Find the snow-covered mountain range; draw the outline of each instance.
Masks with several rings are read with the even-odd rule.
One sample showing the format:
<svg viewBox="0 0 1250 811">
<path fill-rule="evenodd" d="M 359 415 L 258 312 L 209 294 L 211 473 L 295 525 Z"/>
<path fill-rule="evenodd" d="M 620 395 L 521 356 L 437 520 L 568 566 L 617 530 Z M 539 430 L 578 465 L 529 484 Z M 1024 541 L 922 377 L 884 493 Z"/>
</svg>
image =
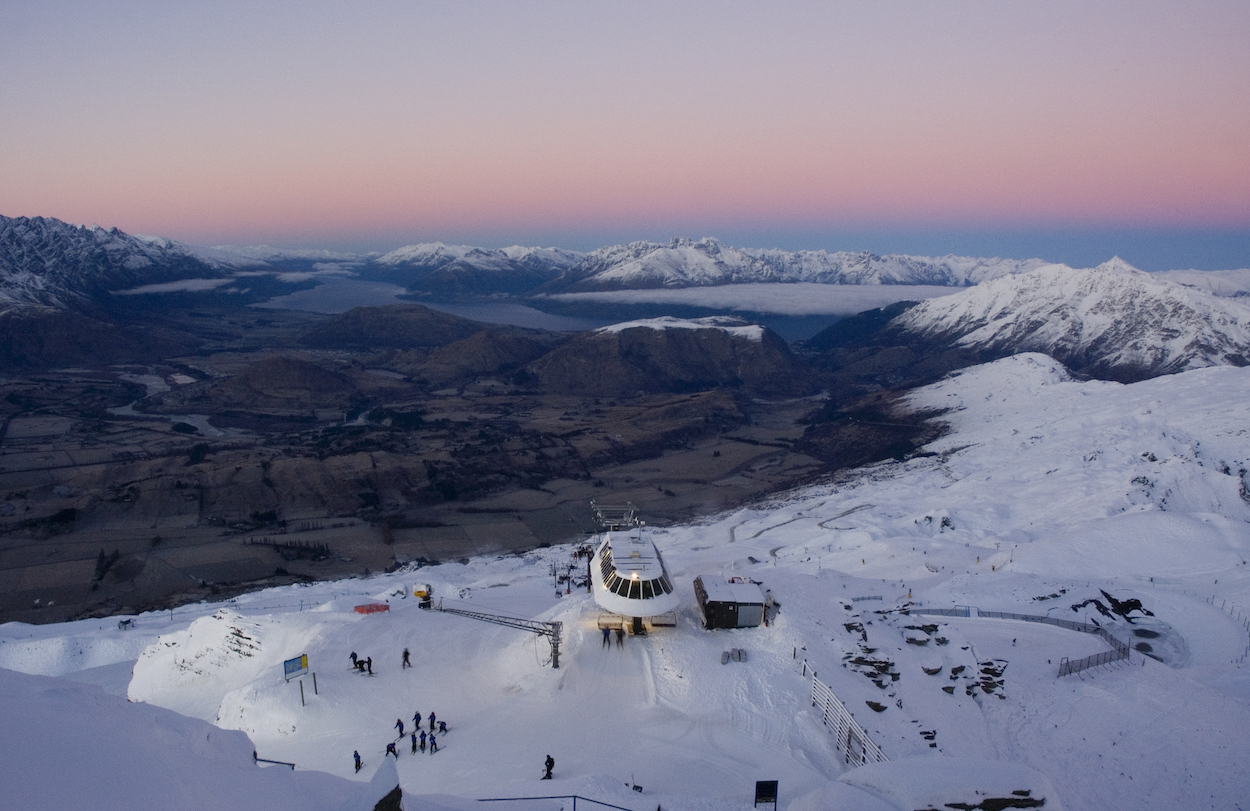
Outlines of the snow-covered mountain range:
<svg viewBox="0 0 1250 811">
<path fill-rule="evenodd" d="M 1075 270 L 1059 264 L 991 280 L 956 294 L 922 302 L 891 321 L 886 331 L 902 340 L 935 346 L 954 345 L 995 357 L 1028 351 L 1042 352 L 1085 374 L 1116 379 L 1137 379 L 1215 365 L 1250 365 L 1250 307 L 1140 271 L 1117 258 L 1092 269 Z"/>
<path fill-rule="evenodd" d="M 394 250 L 372 261 L 367 272 L 371 277 L 405 285 L 408 289 L 436 295 L 462 296 L 467 295 L 524 294 L 557 277 L 580 259 L 580 253 L 553 248 L 531 248 L 516 246 L 497 250 L 439 243 L 423 243 Z"/>
<path fill-rule="evenodd" d="M 794 251 L 730 247 L 714 239 L 675 238 L 668 243 L 638 242 L 601 248 L 589 253 L 561 249 L 513 246 L 497 250 L 436 242 L 411 245 L 381 254 L 232 246 L 196 247 L 157 237 L 135 237 L 114 229 L 74 226 L 52 218 L 0 217 L 0 308 L 39 306 L 61 308 L 113 291 L 182 280 L 212 280 L 270 272 L 287 281 L 346 276 L 391 282 L 431 296 L 552 295 L 618 291 L 675 290 L 765 284 L 967 287 L 1045 267 L 1045 260 L 944 256 L 877 255 L 869 252 Z M 1154 275 L 1225 297 L 1250 296 L 1250 270 L 1216 272 L 1174 271 Z M 209 290 L 220 285 L 202 283 L 179 290 Z"/>
<path fill-rule="evenodd" d="M 677 237 L 668 243 L 636 242 L 595 250 L 542 289 L 550 293 L 655 288 L 673 288 L 768 282 L 811 282 L 827 284 L 912 284 L 965 286 L 1007 274 L 1027 271 L 1047 264 L 1042 260 L 987 259 L 951 256 L 936 258 L 895 255 L 880 256 L 867 252 L 786 251 L 775 249 L 749 249 L 726 246 L 711 237 L 697 241 Z"/>
<path fill-rule="evenodd" d="M 61 309 L 82 306 L 111 289 L 197 277 L 221 276 L 221 269 L 193 255 L 185 246 L 163 238 L 135 237 L 115 229 L 73 226 L 52 218 L 0 217 L 0 310 L 31 306 Z"/>
</svg>

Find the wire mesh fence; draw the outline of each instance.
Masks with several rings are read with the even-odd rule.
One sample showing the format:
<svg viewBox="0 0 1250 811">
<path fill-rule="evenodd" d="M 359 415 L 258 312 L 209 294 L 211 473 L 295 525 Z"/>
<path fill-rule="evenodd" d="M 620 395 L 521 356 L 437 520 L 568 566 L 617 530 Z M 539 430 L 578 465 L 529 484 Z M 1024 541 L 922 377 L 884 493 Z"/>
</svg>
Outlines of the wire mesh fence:
<svg viewBox="0 0 1250 811">
<path fill-rule="evenodd" d="M 1111 645 L 1111 650 L 1074 660 L 1064 657 L 1061 661 L 1057 678 L 1129 658 L 1130 647 L 1116 638 L 1105 628 L 1095 623 L 1066 620 L 1047 616 L 994 611 L 985 611 L 969 606 L 956 606 L 952 608 L 913 608 L 908 611 L 913 614 L 944 616 L 997 618 L 1045 624 L 1070 630 L 1098 635 Z"/>
</svg>

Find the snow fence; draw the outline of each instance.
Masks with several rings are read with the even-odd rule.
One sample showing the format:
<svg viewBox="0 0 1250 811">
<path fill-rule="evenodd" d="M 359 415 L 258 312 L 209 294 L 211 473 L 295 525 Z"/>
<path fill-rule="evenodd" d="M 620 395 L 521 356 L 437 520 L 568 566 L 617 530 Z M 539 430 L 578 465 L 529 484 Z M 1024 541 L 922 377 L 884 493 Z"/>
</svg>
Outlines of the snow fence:
<svg viewBox="0 0 1250 811">
<path fill-rule="evenodd" d="M 811 702 L 820 712 L 822 721 L 834 737 L 837 749 L 843 753 L 845 762 L 852 767 L 858 767 L 871 762 L 887 762 L 888 758 L 871 739 L 829 687 L 817 678 L 816 671 L 803 659 L 804 672 L 811 671 L 812 679 Z"/>
</svg>

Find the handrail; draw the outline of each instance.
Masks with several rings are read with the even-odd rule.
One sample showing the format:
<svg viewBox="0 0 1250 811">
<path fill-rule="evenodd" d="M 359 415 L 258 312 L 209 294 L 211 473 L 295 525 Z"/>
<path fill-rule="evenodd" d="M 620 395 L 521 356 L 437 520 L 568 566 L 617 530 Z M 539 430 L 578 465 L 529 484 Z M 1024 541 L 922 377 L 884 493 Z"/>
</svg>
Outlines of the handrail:
<svg viewBox="0 0 1250 811">
<path fill-rule="evenodd" d="M 524 801 L 534 800 L 557 799 L 571 799 L 574 801 L 573 806 L 573 811 L 576 811 L 576 804 L 578 799 L 620 811 L 631 811 L 633 810 L 577 795 L 553 795 L 551 796 L 519 797 L 501 798 L 484 798 L 476 801 L 481 802 Z"/>
<path fill-rule="evenodd" d="M 254 755 L 254 761 L 257 763 L 266 763 L 289 766 L 293 771 L 296 768 L 294 763 L 274 760 L 256 757 Z"/>
</svg>

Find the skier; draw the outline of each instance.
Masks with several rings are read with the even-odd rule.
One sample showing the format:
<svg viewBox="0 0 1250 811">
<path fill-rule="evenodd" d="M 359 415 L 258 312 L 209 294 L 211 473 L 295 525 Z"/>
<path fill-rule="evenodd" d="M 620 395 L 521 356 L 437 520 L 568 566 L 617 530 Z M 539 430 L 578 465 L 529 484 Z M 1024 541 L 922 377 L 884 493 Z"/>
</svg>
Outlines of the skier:
<svg viewBox="0 0 1250 811">
<path fill-rule="evenodd" d="M 371 657 L 366 659 L 366 666 L 368 675 L 373 675 L 371 661 Z"/>
<path fill-rule="evenodd" d="M 445 734 L 448 730 L 444 721 L 438 721 L 438 730 L 439 734 Z"/>
<path fill-rule="evenodd" d="M 402 662 L 401 669 L 411 667 L 410 658 L 410 654 L 409 649 L 405 648 L 402 655 Z"/>
<path fill-rule="evenodd" d="M 414 713 L 413 719 L 413 724 L 415 729 L 419 729 L 421 726 L 423 716 L 419 711 Z"/>
<path fill-rule="evenodd" d="M 395 727 L 399 732 L 399 737 L 402 738 L 404 734 L 404 724 L 401 718 L 397 720 Z"/>
<path fill-rule="evenodd" d="M 426 749 L 426 740 L 427 736 L 425 732 L 421 730 L 420 735 L 419 747 L 421 752 L 424 753 Z"/>
<path fill-rule="evenodd" d="M 602 642 L 601 647 L 610 647 L 611 643 L 610 641 L 611 629 L 605 626 L 602 631 Z"/>
<path fill-rule="evenodd" d="M 353 650 L 349 655 L 352 662 L 353 669 L 357 667 L 357 660 L 358 658 L 356 653 Z"/>
<path fill-rule="evenodd" d="M 431 733 L 435 732 L 436 724 L 435 717 L 435 713 L 431 712 L 429 715 L 429 728 Z"/>
<path fill-rule="evenodd" d="M 396 760 L 398 759 L 398 753 L 394 742 L 387 743 L 386 754 L 395 756 Z"/>
<path fill-rule="evenodd" d="M 361 757 L 358 751 L 354 751 L 353 755 L 355 767 L 355 771 L 359 772 L 363 764 Z"/>
<path fill-rule="evenodd" d="M 430 754 L 432 754 L 436 752 L 438 748 L 435 736 L 432 733 L 429 737 Z"/>
<path fill-rule="evenodd" d="M 545 775 L 540 779 L 545 779 L 547 780 L 552 779 L 552 773 L 555 763 L 555 762 L 552 756 L 548 754 L 545 761 Z"/>
<path fill-rule="evenodd" d="M 615 630 L 617 647 L 623 647 L 624 629 L 622 628 L 618 628 Z"/>
<path fill-rule="evenodd" d="M 417 734 L 415 731 L 411 733 L 411 753 L 416 754 L 418 747 L 417 738 Z"/>
</svg>

